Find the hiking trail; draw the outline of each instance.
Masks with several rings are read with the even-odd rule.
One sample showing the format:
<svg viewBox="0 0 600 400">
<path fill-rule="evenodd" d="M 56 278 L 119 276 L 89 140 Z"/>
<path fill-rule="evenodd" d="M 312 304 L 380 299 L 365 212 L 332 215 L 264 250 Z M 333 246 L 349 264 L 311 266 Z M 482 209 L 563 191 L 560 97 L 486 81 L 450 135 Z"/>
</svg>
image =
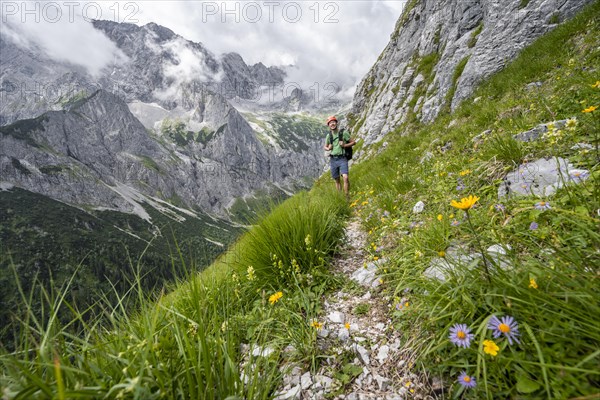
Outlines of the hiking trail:
<svg viewBox="0 0 600 400">
<path fill-rule="evenodd" d="M 297 366 L 292 367 L 284 376 L 282 385 L 275 396 L 275 400 L 296 399 L 308 400 L 327 399 L 364 400 L 373 399 L 397 400 L 409 398 L 414 399 L 434 399 L 433 391 L 441 388 L 441 381 L 435 379 L 432 385 L 427 378 L 412 372 L 413 356 L 410 346 L 399 331 L 394 329 L 390 315 L 392 307 L 403 307 L 408 300 L 396 301 L 382 291 L 382 281 L 377 272 L 385 266 L 386 258 L 370 262 L 367 247 L 367 235 L 361 228 L 359 218 L 353 217 L 345 227 L 345 243 L 332 264 L 332 273 L 342 275 L 355 282 L 327 296 L 323 303 L 323 313 L 318 322 L 322 324 L 317 334 L 317 343 L 319 355 L 325 358 L 318 371 L 314 374 Z"/>
</svg>

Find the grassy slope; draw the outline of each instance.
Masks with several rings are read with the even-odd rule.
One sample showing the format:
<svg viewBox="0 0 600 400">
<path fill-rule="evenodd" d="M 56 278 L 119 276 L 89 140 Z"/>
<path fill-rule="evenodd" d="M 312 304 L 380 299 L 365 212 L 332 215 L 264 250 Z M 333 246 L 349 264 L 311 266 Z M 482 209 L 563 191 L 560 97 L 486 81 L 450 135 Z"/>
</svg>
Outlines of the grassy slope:
<svg viewBox="0 0 600 400">
<path fill-rule="evenodd" d="M 600 327 L 596 319 L 600 313 L 598 276 L 600 186 L 599 153 L 600 124 L 598 111 L 583 113 L 590 105 L 600 106 L 600 89 L 598 67 L 600 63 L 600 42 L 598 38 L 600 3 L 597 2 L 575 19 L 553 31 L 524 51 L 516 61 L 481 86 L 471 100 L 467 100 L 455 113 L 443 115 L 430 125 L 408 124 L 399 127 L 386 140 L 392 144 L 378 156 L 364 161 L 353 169 L 355 187 L 359 192 L 352 205 L 363 220 L 375 248 L 383 247 L 385 256 L 392 260 L 386 267 L 387 288 L 399 301 L 409 299 L 410 311 L 395 311 L 395 324 L 419 343 L 414 350 L 430 372 L 438 373 L 449 381 L 453 395 L 460 395 L 464 390 L 454 381 L 462 370 L 474 376 L 480 384 L 464 393 L 470 398 L 523 396 L 565 398 L 598 392 L 600 385 L 599 365 Z M 549 198 L 526 197 L 511 199 L 497 199 L 498 187 L 504 175 L 521 163 L 544 157 L 566 157 L 578 168 L 590 170 L 590 178 L 578 184 L 570 184 Z M 453 252 L 472 254 L 494 244 L 510 245 L 507 259 L 513 267 L 506 271 L 491 265 L 490 284 L 481 261 L 476 267 L 466 263 L 449 272 L 446 282 L 425 278 L 422 273 L 433 261 Z M 491 315 L 515 317 L 520 331 L 520 344 L 511 345 L 501 338 L 495 340 L 501 351 L 494 357 L 483 352 L 483 341 L 493 339 L 487 324 Z M 542 123 L 573 117 L 571 128 L 557 129 L 533 143 L 516 142 L 511 136 Z M 466 324 L 475 335 L 468 349 L 457 348 L 448 340 L 449 328 L 459 323 Z M 469 212 L 471 224 L 463 211 L 451 207 L 450 202 L 471 194 L 479 196 L 478 207 Z M 419 199 L 427 205 L 423 214 L 413 214 L 412 207 Z M 540 212 L 533 205 L 542 200 L 550 202 L 552 209 Z M 592 150 L 571 149 L 577 142 L 592 145 Z M 486 130 L 492 130 L 483 141 L 472 141 L 475 136 Z M 527 83 L 542 81 L 540 88 L 526 88 Z M 430 161 L 419 162 L 426 152 L 433 153 Z M 442 146 L 452 141 L 451 151 L 442 151 Z M 538 229 L 530 229 L 532 221 L 538 224 Z"/>
<path fill-rule="evenodd" d="M 442 116 L 431 126 L 406 125 L 387 138 L 391 144 L 382 154 L 355 166 L 352 174 L 357 193 L 352 204 L 370 232 L 372 244 L 388 257 L 384 288 L 398 296 L 409 296 L 411 307 L 395 312 L 395 323 L 421 344 L 414 349 L 431 370 L 453 379 L 463 370 L 476 377 L 479 386 L 463 394 L 467 397 L 566 397 L 597 392 L 598 334 L 598 220 L 595 212 L 600 206 L 597 179 L 597 152 L 570 151 L 573 142 L 598 143 L 598 114 L 581 114 L 582 108 L 599 103 L 598 88 L 590 88 L 597 78 L 599 22 L 593 20 L 600 8 L 598 3 L 583 15 L 552 33 L 522 53 L 521 58 L 478 90 L 479 102 L 468 101 L 453 115 Z M 326 272 L 326 263 L 341 235 L 341 219 L 347 212 L 342 200 L 330 191 L 332 184 L 326 175 L 309 194 L 302 193 L 283 203 L 202 275 L 188 280 L 158 302 L 146 301 L 133 317 L 115 305 L 104 304 L 109 321 L 99 325 L 79 321 L 79 331 L 72 335 L 70 327 L 53 320 L 48 325 L 26 320 L 30 333 L 21 339 L 21 353 L 0 355 L 3 367 L 0 382 L 10 399 L 18 393 L 25 398 L 98 398 L 224 398 L 232 394 L 252 398 L 268 398 L 277 384 L 279 364 L 284 360 L 319 365 L 313 320 L 318 318 L 321 296 L 341 283 Z M 581 185 L 567 187 L 549 200 L 553 209 L 541 212 L 532 207 L 540 199 L 526 198 L 504 202 L 505 211 L 494 211 L 498 181 L 515 163 L 544 155 L 568 155 L 575 163 L 592 171 L 591 178 Z M 473 251 L 477 244 L 509 243 L 513 250 L 509 255 L 514 268 L 510 273 L 493 272 L 491 285 L 480 268 L 458 271 L 443 284 L 421 276 L 430 261 L 456 242 Z M 490 314 L 513 316 L 520 325 L 520 344 L 511 346 L 499 338 L 500 353 L 493 358 L 479 350 L 483 339 L 491 338 L 485 326 Z M 570 116 L 578 116 L 577 128 L 540 142 L 524 145 L 510 140 L 511 135 L 543 122 Z M 448 342 L 448 328 L 455 323 L 466 323 L 476 334 L 469 349 L 458 349 Z M 480 196 L 479 207 L 470 211 L 474 230 L 462 217 L 465 212 L 452 209 L 449 201 L 470 193 Z M 273 346 L 273 354 L 243 361 L 239 343 Z M 470 138 L 487 128 L 493 130 L 489 140 L 475 146 Z M 416 200 L 426 201 L 426 211 L 416 218 L 410 211 Z M 544 81 L 542 87 L 532 92 L 523 88 L 531 81 Z M 427 149 L 435 155 L 429 163 L 418 164 Z M 439 148 L 450 139 L 453 143 L 452 150 L 443 154 Z M 59 297 L 50 300 L 49 314 L 62 303 Z M 455 396 L 460 396 L 462 389 L 448 381 Z M 527 230 L 533 220 L 540 224 L 536 231 Z M 410 230 L 412 222 L 423 222 L 418 230 Z M 459 176 L 465 189 L 456 191 Z M 454 219 L 462 223 L 458 227 L 450 226 Z M 270 297 L 281 290 L 282 298 Z M 282 351 L 291 343 L 295 350 Z M 142 290 L 131 293 L 144 298 Z M 249 380 L 244 386 L 240 372 Z"/>
</svg>

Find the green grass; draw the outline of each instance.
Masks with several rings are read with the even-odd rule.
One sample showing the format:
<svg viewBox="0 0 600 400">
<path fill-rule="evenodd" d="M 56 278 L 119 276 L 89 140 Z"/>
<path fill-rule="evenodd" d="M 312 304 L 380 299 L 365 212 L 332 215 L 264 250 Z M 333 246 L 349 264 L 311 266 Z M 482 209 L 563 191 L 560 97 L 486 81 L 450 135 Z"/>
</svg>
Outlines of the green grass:
<svg viewBox="0 0 600 400">
<path fill-rule="evenodd" d="M 478 36 L 482 32 L 484 25 L 482 21 L 477 27 L 471 34 L 468 42 L 467 45 L 468 48 L 472 48 L 476 45 Z"/>
<path fill-rule="evenodd" d="M 329 188 L 302 193 L 288 200 L 264 217 L 225 254 L 203 273 L 190 276 L 172 289 L 170 294 L 156 299 L 148 297 L 142 285 L 139 262 L 129 261 L 138 272 L 129 293 L 117 296 L 117 301 L 99 299 L 93 308 L 102 310 L 91 315 L 88 310 L 75 307 L 69 298 L 73 287 L 73 278 L 59 288 L 47 290 L 43 285 L 34 285 L 30 291 L 20 289 L 21 301 L 26 305 L 34 302 L 43 304 L 40 313 L 33 312 L 26 306 L 19 315 L 21 326 L 13 352 L 4 347 L 0 356 L 1 370 L 0 383 L 10 398 L 17 396 L 30 399 L 61 398 L 175 398 L 220 399 L 229 396 L 269 399 L 280 378 L 279 363 L 285 358 L 317 367 L 320 363 L 316 343 L 316 330 L 310 324 L 318 319 L 321 298 L 325 291 L 342 284 L 327 273 L 326 265 L 342 237 L 341 217 L 347 213 L 347 205 L 343 197 Z M 242 365 L 241 343 L 270 348 L 274 351 L 269 357 L 252 357 Z M 282 297 L 271 305 L 268 298 L 276 292 L 282 292 Z M 138 305 L 133 314 L 126 305 L 132 302 Z M 283 349 L 291 344 L 295 351 L 283 353 Z M 181 258 L 173 263 L 186 264 L 178 246 Z M 246 386 L 242 381 L 243 373 L 250 379 Z"/>
<path fill-rule="evenodd" d="M 353 197 L 350 209 L 360 217 L 374 247 L 383 247 L 381 257 L 387 259 L 381 290 L 399 303 L 392 313 L 394 327 L 409 335 L 417 359 L 415 365 L 427 365 L 427 372 L 443 376 L 449 398 L 574 398 L 598 394 L 600 349 L 598 265 L 600 191 L 598 166 L 600 127 L 598 111 L 583 114 L 581 109 L 600 104 L 596 67 L 600 60 L 599 24 L 600 2 L 595 3 L 579 16 L 539 40 L 502 71 L 482 84 L 474 95 L 479 101 L 466 100 L 454 113 L 444 113 L 429 126 L 408 122 L 387 136 L 388 145 L 379 155 L 352 166 Z M 263 218 L 202 274 L 193 274 L 157 299 L 144 294 L 139 271 L 130 292 L 114 301 L 97 300 L 102 313 L 92 315 L 74 307 L 68 296 L 75 281 L 68 281 L 58 289 L 19 290 L 25 304 L 41 297 L 44 305 L 41 315 L 24 310 L 15 352 L 2 349 L 0 383 L 8 398 L 229 398 L 271 399 L 281 378 L 280 366 L 296 362 L 316 372 L 324 358 L 316 344 L 316 326 L 322 318 L 321 302 L 324 295 L 349 283 L 332 275 L 326 268 L 342 238 L 343 219 L 348 216 L 348 207 L 325 174 L 311 190 L 288 199 Z M 519 162 L 546 156 L 566 156 L 578 167 L 590 170 L 590 178 L 579 185 L 569 184 L 548 198 L 497 199 L 500 179 Z M 444 282 L 423 275 L 432 261 L 455 254 L 476 255 L 493 243 L 511 246 L 504 261 L 511 265 L 507 270 L 487 254 L 489 276 L 482 261 L 464 261 L 458 268 L 447 270 Z M 576 116 L 576 124 L 529 143 L 516 143 L 511 136 L 538 124 Z M 487 324 L 492 316 L 512 316 L 519 326 L 519 343 L 509 344 L 505 337 L 493 338 Z M 455 347 L 447 337 L 454 324 L 466 324 L 474 335 L 468 348 Z M 465 212 L 451 207 L 449 202 L 470 194 L 481 197 L 466 219 Z M 340 360 L 337 379 L 346 386 L 359 372 Z M 269 356 L 246 359 L 242 344 L 273 350 Z M 455 381 L 462 370 L 477 378 L 476 388 L 464 390 Z M 483 352 L 483 340 L 494 340 L 500 348 L 496 357 Z M 533 206 L 540 200 L 549 201 L 553 208 L 541 212 Z M 474 143 L 471 138 L 485 130 L 493 131 L 482 142 Z M 411 209 L 419 199 L 425 202 L 424 212 L 415 215 Z M 591 143 L 593 150 L 572 150 L 573 143 Z M 370 303 L 360 303 L 354 311 L 367 314 Z M 132 314 L 126 305 L 134 299 L 139 308 Z M 533 92 L 525 85 L 539 81 L 544 83 Z M 141 263 L 124 257 L 136 272 Z M 427 151 L 434 155 L 429 161 L 419 162 Z M 454 143 L 449 151 L 440 150 L 447 141 Z M 455 82 L 463 72 L 459 65 L 455 72 Z M 528 229 L 532 221 L 540 225 L 534 230 Z M 59 316 L 61 308 L 72 314 Z M 241 375 L 250 377 L 245 386 Z M 424 66 L 434 66 L 433 58 Z"/>
<path fill-rule="evenodd" d="M 442 373 L 449 385 L 449 398 L 572 398 L 597 394 L 600 386 L 600 338 L 597 317 L 600 313 L 597 256 L 600 246 L 598 211 L 600 207 L 599 165 L 600 121 L 597 111 L 582 114 L 583 109 L 600 103 L 600 92 L 595 71 L 600 55 L 598 38 L 600 3 L 596 2 L 583 13 L 537 41 L 501 72 L 482 84 L 473 96 L 477 101 L 466 100 L 455 112 L 442 115 L 433 123 L 425 127 L 408 122 L 385 139 L 391 144 L 382 153 L 355 166 L 353 172 L 356 194 L 351 205 L 369 232 L 369 242 L 384 246 L 390 262 L 386 266 L 384 292 L 396 298 L 408 300 L 410 306 L 394 311 L 394 323 L 399 331 L 420 332 L 413 349 L 429 373 Z M 550 197 L 497 198 L 497 193 L 502 177 L 522 162 L 557 156 L 569 158 L 575 167 L 590 170 L 590 179 L 578 184 L 569 184 Z M 511 246 L 505 260 L 512 266 L 505 271 L 487 254 L 490 275 L 488 280 L 482 261 L 464 261 L 454 269 L 443 269 L 447 279 L 442 282 L 423 274 L 433 261 L 453 254 L 476 255 L 494 243 Z M 509 344 L 505 338 L 493 338 L 487 324 L 492 315 L 513 317 L 518 322 L 520 343 Z M 570 127 L 554 130 L 531 143 L 516 142 L 513 135 L 532 128 L 537 124 L 576 117 Z M 459 348 L 448 341 L 449 329 L 456 324 L 466 324 L 474 335 L 469 348 Z M 464 218 L 465 212 L 451 207 L 450 202 L 471 194 L 479 196 L 478 207 L 469 211 L 471 223 Z M 477 378 L 477 388 L 463 390 L 456 380 L 462 370 Z M 494 340 L 500 349 L 496 357 L 483 353 L 483 340 Z M 540 211 L 533 206 L 542 199 L 551 203 L 552 210 Z M 413 214 L 412 207 L 420 199 L 426 204 L 423 214 Z M 592 150 L 572 150 L 573 145 L 581 142 L 591 144 Z M 492 130 L 482 141 L 472 142 L 471 138 L 486 130 Z M 451 150 L 442 153 L 441 148 L 448 140 L 454 143 Z M 455 70 L 454 82 L 461 76 L 464 61 Z M 542 81 L 540 88 L 526 89 L 527 83 Z M 434 155 L 429 161 L 419 162 L 427 151 Z M 532 222 L 539 224 L 536 230 L 529 229 Z M 503 211 L 494 207 L 502 202 Z"/>
</svg>

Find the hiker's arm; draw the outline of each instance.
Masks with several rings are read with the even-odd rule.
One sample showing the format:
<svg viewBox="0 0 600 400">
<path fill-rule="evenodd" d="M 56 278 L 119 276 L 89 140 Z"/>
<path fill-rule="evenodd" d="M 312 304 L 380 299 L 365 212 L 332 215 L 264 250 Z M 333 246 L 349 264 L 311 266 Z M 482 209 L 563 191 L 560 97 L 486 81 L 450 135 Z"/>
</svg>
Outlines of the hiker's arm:
<svg viewBox="0 0 600 400">
<path fill-rule="evenodd" d="M 327 144 L 327 142 L 324 146 L 324 149 L 327 150 L 331 150 L 333 146 L 331 145 L 333 144 Z"/>
<path fill-rule="evenodd" d="M 353 139 L 351 137 L 347 144 L 346 142 L 346 144 L 342 145 L 344 146 L 341 146 L 345 148 L 354 146 L 356 143 L 357 142 Z"/>
</svg>

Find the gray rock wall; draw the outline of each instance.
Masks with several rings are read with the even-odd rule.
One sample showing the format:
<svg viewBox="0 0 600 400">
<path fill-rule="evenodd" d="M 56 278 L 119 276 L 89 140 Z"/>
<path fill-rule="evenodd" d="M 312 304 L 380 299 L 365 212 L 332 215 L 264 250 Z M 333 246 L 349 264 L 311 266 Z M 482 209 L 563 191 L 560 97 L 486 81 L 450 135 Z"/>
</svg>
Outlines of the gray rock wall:
<svg viewBox="0 0 600 400">
<path fill-rule="evenodd" d="M 359 133 L 367 144 L 379 141 L 389 132 L 409 118 L 415 118 L 423 122 L 431 122 L 446 106 L 453 110 L 463 100 L 470 96 L 479 82 L 501 69 L 523 49 L 539 37 L 557 26 L 557 21 L 561 22 L 570 18 L 593 0 L 431 0 L 417 0 L 406 4 L 406 13 L 398 21 L 389 43 L 375 64 L 359 85 L 353 101 L 352 111 L 361 125 Z"/>
</svg>

